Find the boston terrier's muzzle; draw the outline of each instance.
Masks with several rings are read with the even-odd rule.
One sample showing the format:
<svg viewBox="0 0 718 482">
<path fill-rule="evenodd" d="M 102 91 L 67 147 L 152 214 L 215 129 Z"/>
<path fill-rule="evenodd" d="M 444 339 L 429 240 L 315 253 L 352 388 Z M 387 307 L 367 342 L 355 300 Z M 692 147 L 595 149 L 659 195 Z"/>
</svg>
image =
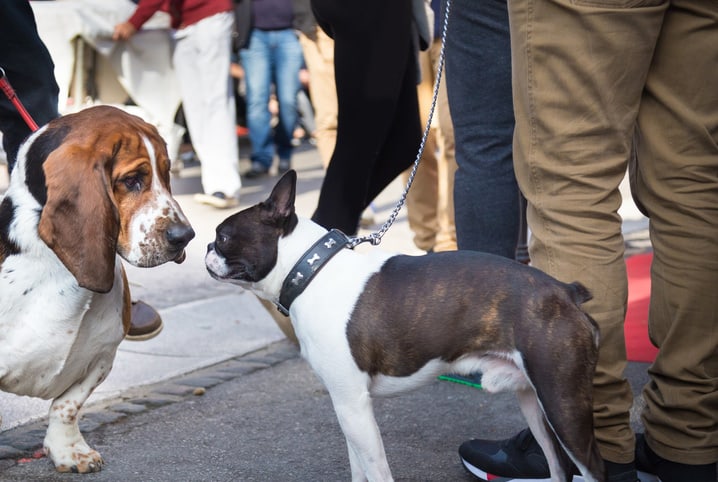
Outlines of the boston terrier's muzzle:
<svg viewBox="0 0 718 482">
<path fill-rule="evenodd" d="M 517 393 L 521 409 L 548 459 L 553 481 L 570 480 L 573 462 L 587 481 L 604 481 L 604 466 L 593 434 L 592 381 L 597 359 L 598 325 L 579 307 L 592 296 L 580 283 L 564 284 L 536 269 L 503 258 L 476 252 L 460 251 L 413 256 L 386 254 L 375 248 L 363 253 L 342 247 L 315 273 L 287 308 L 304 356 L 329 391 L 340 425 L 348 443 L 352 480 L 392 480 L 372 407 L 371 396 L 397 394 L 433 381 L 438 374 L 482 372 L 482 385 L 489 391 L 513 390 Z M 327 231 L 309 220 L 295 216 L 296 172 L 290 171 L 282 177 L 266 201 L 231 216 L 216 228 L 216 241 L 209 245 L 205 261 L 208 271 L 217 280 L 235 283 L 278 305 L 289 283 L 306 278 L 303 263 L 315 258 L 315 244 L 326 239 Z"/>
</svg>

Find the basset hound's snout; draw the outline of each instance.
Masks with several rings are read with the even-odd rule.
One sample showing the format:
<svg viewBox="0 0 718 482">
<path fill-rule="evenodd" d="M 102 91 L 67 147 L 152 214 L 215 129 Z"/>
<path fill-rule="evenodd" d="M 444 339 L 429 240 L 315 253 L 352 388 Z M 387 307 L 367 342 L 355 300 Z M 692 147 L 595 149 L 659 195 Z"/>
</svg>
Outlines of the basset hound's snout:
<svg viewBox="0 0 718 482">
<path fill-rule="evenodd" d="M 174 262 L 180 264 L 185 260 L 186 256 L 185 248 L 188 244 L 195 236 L 195 232 L 189 224 L 178 222 L 171 224 L 166 231 L 165 235 L 169 245 L 176 249 L 178 253 L 177 257 L 174 258 Z"/>
</svg>

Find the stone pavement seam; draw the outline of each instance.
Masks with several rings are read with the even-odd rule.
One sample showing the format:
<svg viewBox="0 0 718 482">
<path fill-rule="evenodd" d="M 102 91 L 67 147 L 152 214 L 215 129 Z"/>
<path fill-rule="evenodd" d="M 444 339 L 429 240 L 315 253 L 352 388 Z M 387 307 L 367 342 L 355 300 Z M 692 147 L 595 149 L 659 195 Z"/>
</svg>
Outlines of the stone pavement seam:
<svg viewBox="0 0 718 482">
<path fill-rule="evenodd" d="M 132 415 L 184 400 L 191 397 L 203 395 L 205 391 L 221 383 L 262 370 L 266 369 L 299 356 L 299 348 L 288 340 L 281 340 L 255 351 L 239 356 L 233 357 L 219 363 L 156 383 L 130 389 L 118 397 L 97 402 L 83 408 L 81 413 L 80 430 L 84 434 L 94 431 L 104 425 L 113 423 Z M 47 426 L 47 416 L 0 433 L 0 470 L 16 463 L 19 458 L 36 456 L 41 449 Z"/>
</svg>

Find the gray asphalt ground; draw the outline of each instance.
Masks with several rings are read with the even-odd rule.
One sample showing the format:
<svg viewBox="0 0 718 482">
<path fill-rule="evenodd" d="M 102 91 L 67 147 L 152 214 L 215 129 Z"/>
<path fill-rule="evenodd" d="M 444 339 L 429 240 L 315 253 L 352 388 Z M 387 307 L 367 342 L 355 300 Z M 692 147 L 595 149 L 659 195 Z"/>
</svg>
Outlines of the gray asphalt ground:
<svg viewBox="0 0 718 482">
<path fill-rule="evenodd" d="M 0 481 L 66 481 L 84 479 L 95 481 L 341 481 L 351 479 L 345 445 L 327 393 L 290 342 L 282 341 L 253 353 L 138 391 L 130 391 L 118 401 L 94 407 L 86 417 L 96 426 L 84 434 L 88 442 L 103 454 L 105 465 L 101 472 L 89 475 L 57 474 L 48 459 L 0 459 Z M 473 437 L 506 438 L 525 426 L 513 394 L 490 395 L 474 388 L 444 381 L 437 382 L 402 397 L 375 400 L 375 411 L 395 479 L 399 481 L 475 481 L 461 466 L 457 453 L 460 442 Z M 39 441 L 43 435 L 43 424 L 18 429 L 18 434 Z M 642 383 L 645 364 L 632 364 L 629 374 L 632 382 Z M 207 388 L 203 396 L 192 394 L 198 386 Z M 92 417 L 96 412 L 104 421 Z"/>
<path fill-rule="evenodd" d="M 48 459 L 38 456 L 45 430 L 46 401 L 0 393 L 0 410 L 4 419 L 0 434 L 0 481 L 46 480 L 143 481 L 338 481 L 351 479 L 346 448 L 326 391 L 299 356 L 297 347 L 286 339 L 269 314 L 252 295 L 208 278 L 202 258 L 215 226 L 234 211 L 220 211 L 193 203 L 192 194 L 199 191 L 199 167 L 187 164 L 173 179 L 173 190 L 197 232 L 184 264 L 142 270 L 129 267 L 128 272 L 134 295 L 159 309 L 165 323 L 164 331 L 152 341 L 122 342 L 113 371 L 84 408 L 81 427 L 88 442 L 104 455 L 105 465 L 101 472 L 85 476 L 56 473 Z M 469 386 L 438 380 L 427 387 L 398 398 L 376 400 L 375 409 L 389 459 L 396 481 L 472 481 L 458 461 L 458 444 L 471 437 L 498 438 L 510 436 L 525 426 L 513 394 L 490 395 Z M 294 163 L 299 175 L 297 209 L 301 216 L 312 215 L 323 173 L 317 152 L 306 144 L 296 152 Z M 403 210 L 379 248 L 416 254 Z M 240 209 L 265 199 L 277 177 L 244 182 Z M 376 201 L 378 224 L 383 222 L 399 198 L 403 185 L 397 180 Z M 639 431 L 640 388 L 645 381 L 646 364 L 631 363 L 627 374 L 637 394 L 632 420 Z M 633 225 L 642 228 L 644 222 L 636 218 Z M 241 162 L 242 169 L 249 167 L 245 157 Z M 0 194 L 5 189 L 0 177 Z M 359 249 L 376 249 L 363 244 Z"/>
</svg>

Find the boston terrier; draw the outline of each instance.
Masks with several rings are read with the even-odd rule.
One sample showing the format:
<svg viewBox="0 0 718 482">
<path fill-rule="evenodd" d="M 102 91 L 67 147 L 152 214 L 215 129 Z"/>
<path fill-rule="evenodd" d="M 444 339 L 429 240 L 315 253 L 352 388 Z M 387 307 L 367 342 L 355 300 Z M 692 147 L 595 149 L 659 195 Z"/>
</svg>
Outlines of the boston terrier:
<svg viewBox="0 0 718 482">
<path fill-rule="evenodd" d="M 396 395 L 436 380 L 437 375 L 482 373 L 482 385 L 488 392 L 515 390 L 525 419 L 548 459 L 552 481 L 570 481 L 574 463 L 586 481 L 604 481 L 604 466 L 593 434 L 592 381 L 598 354 L 598 326 L 579 306 L 592 297 L 580 283 L 565 284 L 532 267 L 497 256 L 471 251 L 440 252 L 417 256 L 390 254 L 375 248 L 358 252 L 340 231 L 326 229 L 295 214 L 296 173 L 291 169 L 279 180 L 267 200 L 228 217 L 216 229 L 216 240 L 208 246 L 205 263 L 212 278 L 236 284 L 271 302 L 290 317 L 303 355 L 328 391 L 348 446 L 353 481 L 393 481 L 372 406 L 372 397 Z"/>
</svg>

